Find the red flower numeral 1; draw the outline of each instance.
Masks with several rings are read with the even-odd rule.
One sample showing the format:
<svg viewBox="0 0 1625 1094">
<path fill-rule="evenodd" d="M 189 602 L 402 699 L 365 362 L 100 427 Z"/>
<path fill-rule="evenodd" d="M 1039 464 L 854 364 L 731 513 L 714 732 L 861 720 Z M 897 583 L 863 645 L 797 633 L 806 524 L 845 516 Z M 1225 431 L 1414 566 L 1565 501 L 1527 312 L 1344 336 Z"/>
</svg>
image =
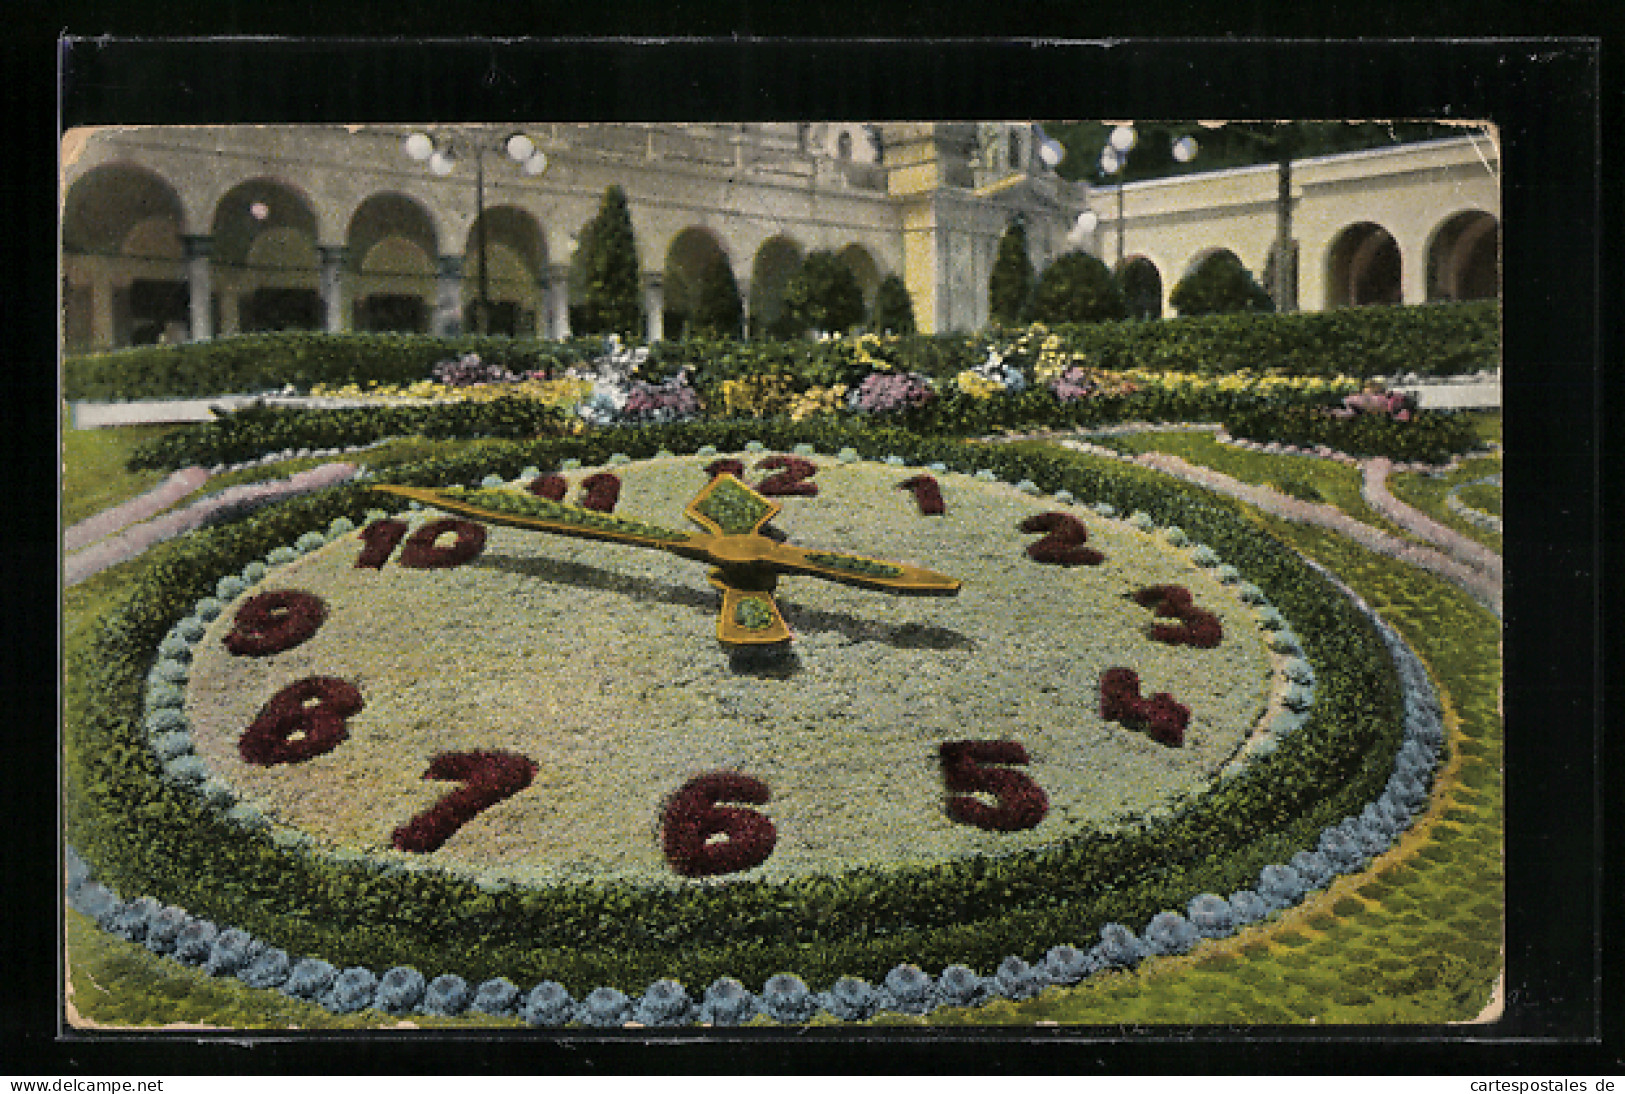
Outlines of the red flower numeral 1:
<svg viewBox="0 0 1625 1094">
<path fill-rule="evenodd" d="M 1053 511 L 1028 517 L 1018 526 L 1022 532 L 1045 532 L 1044 537 L 1026 547 L 1028 556 L 1041 563 L 1067 566 L 1080 565 L 1096 565 L 1104 561 L 1104 554 L 1085 545 L 1088 537 L 1087 529 L 1078 519 L 1064 512 Z"/>
<path fill-rule="evenodd" d="M 905 480 L 899 484 L 899 488 L 911 491 L 922 515 L 943 515 L 946 511 L 939 485 L 934 478 L 928 475 L 918 475 Z"/>
<path fill-rule="evenodd" d="M 707 465 L 704 469 L 709 478 L 715 478 L 723 474 L 730 474 L 737 478 L 742 478 L 746 465 L 740 460 L 733 458 L 718 458 Z"/>
<path fill-rule="evenodd" d="M 1102 719 L 1118 722 L 1132 729 L 1147 731 L 1153 740 L 1170 747 L 1181 747 L 1190 716 L 1189 708 L 1177 702 L 1167 692 L 1159 692 L 1146 699 L 1141 696 L 1139 678 L 1133 670 L 1115 666 L 1103 673 L 1100 683 L 1100 711 Z"/>
<path fill-rule="evenodd" d="M 457 567 L 472 560 L 484 550 L 487 533 L 483 526 L 471 521 L 454 518 L 443 518 L 426 523 L 406 539 L 400 558 L 401 566 L 424 569 Z M 405 534 L 408 525 L 398 520 L 386 519 L 370 523 L 360 534 L 365 545 L 355 564 L 357 568 L 381 569 Z M 454 537 L 450 543 L 441 544 L 438 540 L 447 535 Z"/>
<path fill-rule="evenodd" d="M 236 615 L 232 631 L 225 636 L 224 645 L 232 654 L 242 656 L 264 656 L 285 651 L 301 644 L 315 634 L 325 620 L 327 613 L 325 603 L 317 595 L 297 590 L 280 590 L 257 594 L 244 603 Z"/>
<path fill-rule="evenodd" d="M 521 791 L 531 784 L 537 768 L 534 762 L 519 754 L 498 750 L 450 752 L 435 755 L 423 778 L 456 781 L 464 784 L 392 832 L 392 845 L 399 850 L 413 852 L 431 852 L 438 849 L 465 824 L 481 812 Z"/>
<path fill-rule="evenodd" d="M 765 496 L 817 496 L 818 484 L 808 481 L 816 472 L 818 467 L 810 461 L 798 457 L 785 455 L 773 455 L 756 463 L 757 469 L 777 469 L 777 473 L 764 478 L 757 487 L 757 492 Z"/>
<path fill-rule="evenodd" d="M 776 843 L 776 831 L 770 819 L 754 810 L 718 805 L 724 801 L 741 801 L 759 805 L 770 801 L 770 789 L 760 779 L 734 772 L 715 772 L 691 778 L 668 802 L 662 816 L 664 854 L 676 872 L 688 878 L 739 872 L 761 864 L 772 854 Z"/>
<path fill-rule="evenodd" d="M 563 476 L 556 473 L 544 473 L 531 481 L 526 487 L 527 491 L 536 496 L 555 502 L 562 502 L 569 486 Z"/>
<path fill-rule="evenodd" d="M 582 508 L 605 513 L 613 512 L 618 501 L 621 485 L 619 478 L 610 472 L 600 472 L 587 477 L 582 483 L 582 494 L 578 503 Z M 555 502 L 563 502 L 568 489 L 568 484 L 564 477 L 556 473 L 545 473 L 532 480 L 525 489 L 532 494 Z"/>
<path fill-rule="evenodd" d="M 359 532 L 365 546 L 355 562 L 355 568 L 381 569 L 408 531 L 408 526 L 405 522 L 394 519 L 380 519 L 369 524 Z"/>
<path fill-rule="evenodd" d="M 1184 587 L 1172 585 L 1158 585 L 1141 589 L 1133 595 L 1134 601 L 1144 607 L 1153 608 L 1158 617 L 1179 620 L 1176 624 L 1154 623 L 1149 629 L 1150 636 L 1155 640 L 1172 645 L 1183 645 L 1205 649 L 1217 647 L 1222 641 L 1222 626 L 1217 616 L 1194 605 L 1192 595 Z"/>
<path fill-rule="evenodd" d="M 957 741 L 942 743 L 939 748 L 945 785 L 952 793 L 945 801 L 946 812 L 954 821 L 991 831 L 1019 831 L 1036 826 L 1047 815 L 1048 803 L 1045 792 L 1025 773 L 985 764 L 1025 764 L 1029 761 L 1024 746 L 1015 741 Z M 978 792 L 993 796 L 999 804 L 991 806 L 969 795 Z"/>
<path fill-rule="evenodd" d="M 315 675 L 288 685 L 271 698 L 239 739 L 239 752 L 245 762 L 259 766 L 302 762 L 331 751 L 348 737 L 345 720 L 364 706 L 359 690 L 346 680 Z"/>
</svg>

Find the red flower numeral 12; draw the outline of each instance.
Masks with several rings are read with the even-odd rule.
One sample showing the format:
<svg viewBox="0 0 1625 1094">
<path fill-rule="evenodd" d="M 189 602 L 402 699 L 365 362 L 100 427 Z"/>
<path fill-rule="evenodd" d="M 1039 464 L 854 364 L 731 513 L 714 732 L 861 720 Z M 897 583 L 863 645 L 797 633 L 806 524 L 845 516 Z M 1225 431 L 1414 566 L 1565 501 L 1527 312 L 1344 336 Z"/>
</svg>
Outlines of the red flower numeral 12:
<svg viewBox="0 0 1625 1094">
<path fill-rule="evenodd" d="M 259 766 L 302 762 L 331 751 L 348 738 L 346 719 L 363 708 L 364 704 L 358 688 L 346 681 L 334 677 L 316 676 L 303 679 L 286 686 L 270 699 L 239 739 L 239 752 L 245 762 Z"/>
<path fill-rule="evenodd" d="M 667 803 L 662 818 L 664 852 L 676 873 L 693 877 L 739 872 L 761 864 L 772 854 L 776 843 L 776 831 L 770 819 L 754 810 L 719 805 L 724 801 L 742 801 L 759 805 L 770 801 L 770 790 L 764 781 L 737 772 L 715 772 L 691 778 Z"/>
<path fill-rule="evenodd" d="M 1029 761 L 1024 746 L 1015 741 L 956 741 L 942 743 L 939 747 L 945 785 L 951 793 L 945 804 L 948 815 L 957 822 L 992 831 L 1019 831 L 1037 826 L 1047 814 L 1048 802 L 1044 791 L 1025 773 L 986 764 L 1025 764 Z M 991 806 L 970 795 L 976 791 L 996 797 L 998 805 Z"/>
<path fill-rule="evenodd" d="M 443 518 L 426 523 L 406 539 L 399 559 L 402 566 L 421 569 L 452 568 L 469 562 L 483 551 L 487 534 L 483 526 L 471 521 L 453 518 Z M 409 526 L 392 518 L 369 523 L 361 532 L 364 547 L 355 564 L 356 568 L 381 569 L 400 543 Z M 450 543 L 442 544 L 437 541 L 446 534 L 454 537 Z"/>
<path fill-rule="evenodd" d="M 800 457 L 785 455 L 773 455 L 763 459 L 754 466 L 758 469 L 773 469 L 777 472 L 764 478 L 754 489 L 764 496 L 817 496 L 818 484 L 808 481 L 817 471 L 817 465 Z M 737 458 L 725 457 L 711 461 L 704 469 L 711 479 L 723 474 L 730 474 L 743 480 L 746 465 Z"/>
<path fill-rule="evenodd" d="M 1028 517 L 1018 526 L 1022 532 L 1045 532 L 1044 537 L 1026 547 L 1027 555 L 1038 562 L 1066 566 L 1100 564 L 1105 557 L 1100 551 L 1084 546 L 1088 537 L 1087 528 L 1076 518 L 1064 512 L 1053 511 Z"/>
<path fill-rule="evenodd" d="M 465 824 L 481 812 L 531 785 L 537 768 L 534 762 L 519 754 L 499 750 L 448 752 L 435 756 L 422 777 L 464 783 L 393 832 L 391 845 L 400 850 L 414 852 L 431 852 L 438 849 Z"/>
</svg>

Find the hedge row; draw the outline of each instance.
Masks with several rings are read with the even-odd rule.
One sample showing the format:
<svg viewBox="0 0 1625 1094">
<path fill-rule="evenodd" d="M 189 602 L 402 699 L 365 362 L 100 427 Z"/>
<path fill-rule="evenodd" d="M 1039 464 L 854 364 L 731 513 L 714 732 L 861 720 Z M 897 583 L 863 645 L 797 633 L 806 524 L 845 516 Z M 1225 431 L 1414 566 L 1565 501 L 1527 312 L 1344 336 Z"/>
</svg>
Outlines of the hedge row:
<svg viewBox="0 0 1625 1094">
<path fill-rule="evenodd" d="M 1500 307 L 1494 301 L 1401 307 L 1367 307 L 1282 315 L 1221 315 L 1160 320 L 1091 323 L 1056 328 L 1064 350 L 1081 354 L 1089 366 L 1114 370 L 1174 371 L 1216 375 L 1246 370 L 1308 376 L 1452 375 L 1498 367 Z M 68 400 L 218 395 L 327 384 L 406 384 L 429 377 L 434 363 L 472 352 L 515 373 L 559 369 L 588 360 L 602 350 L 601 339 L 587 338 L 561 343 L 506 338 L 292 332 L 222 338 L 208 342 L 138 348 L 67 359 L 63 387 Z M 819 343 L 693 339 L 656 344 L 647 370 L 655 379 L 689 366 L 701 391 L 746 374 L 787 373 L 801 386 L 856 382 L 871 367 L 859 360 L 856 338 Z M 1017 338 L 994 335 L 911 335 L 885 343 L 884 357 L 896 367 L 946 379 L 985 360 L 990 343 L 1007 349 Z"/>
<path fill-rule="evenodd" d="M 1225 427 L 1232 436 L 1262 442 L 1272 442 L 1309 447 L 1323 445 L 1350 455 L 1439 464 L 1447 463 L 1452 456 L 1473 449 L 1479 443 L 1470 418 L 1456 412 L 1414 411 L 1410 420 L 1402 422 L 1384 414 L 1360 414 L 1350 418 L 1333 417 L 1316 408 L 1287 406 L 1240 409 L 1224 418 Z"/>
<path fill-rule="evenodd" d="M 833 422 L 774 425 L 720 422 L 599 432 L 577 439 L 494 446 L 480 454 L 392 469 L 389 479 L 412 484 L 478 483 L 489 472 L 512 477 L 528 464 L 551 468 L 568 456 L 596 463 L 619 451 L 636 458 L 709 444 L 732 451 L 755 439 L 777 449 L 808 442 L 827 452 L 849 445 L 870 459 L 896 454 L 965 471 L 980 469 L 1154 516 L 1213 548 L 1264 590 L 1304 638 L 1320 698 L 1307 725 L 1266 758 L 1159 819 L 1083 835 L 1048 849 L 924 868 L 865 870 L 783 884 L 752 882 L 656 889 L 606 883 L 545 889 L 484 888 L 450 875 L 308 856 L 239 825 L 164 779 L 142 729 L 142 695 L 154 651 L 167 631 L 226 575 L 338 517 L 359 521 L 391 500 L 354 485 L 285 503 L 234 525 L 211 529 L 160 549 L 129 597 L 71 649 L 66 702 L 69 839 L 109 885 L 128 895 L 149 895 L 288 949 L 375 969 L 404 964 L 522 982 L 554 979 L 575 990 L 607 984 L 632 992 L 663 976 L 699 985 L 726 975 L 757 982 L 786 969 L 826 987 L 844 974 L 876 979 L 898 964 L 990 968 L 1012 953 L 1038 959 L 1050 946 L 1089 940 L 1109 922 L 1140 923 L 1202 891 L 1227 893 L 1252 886 L 1262 868 L 1314 845 L 1320 831 L 1375 799 L 1390 776 L 1401 732 L 1400 693 L 1392 665 L 1371 623 L 1283 545 L 1250 527 L 1230 503 L 1133 468 L 1088 464 L 883 430 L 855 430 Z"/>
</svg>

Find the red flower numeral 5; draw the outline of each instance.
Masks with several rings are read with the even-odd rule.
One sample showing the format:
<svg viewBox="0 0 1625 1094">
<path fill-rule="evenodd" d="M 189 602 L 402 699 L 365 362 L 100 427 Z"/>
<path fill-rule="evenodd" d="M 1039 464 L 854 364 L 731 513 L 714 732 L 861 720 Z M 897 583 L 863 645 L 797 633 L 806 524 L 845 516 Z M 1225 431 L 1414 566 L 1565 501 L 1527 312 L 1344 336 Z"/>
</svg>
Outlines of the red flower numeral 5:
<svg viewBox="0 0 1625 1094">
<path fill-rule="evenodd" d="M 772 854 L 776 843 L 776 830 L 768 817 L 753 810 L 719 805 L 721 801 L 742 801 L 760 805 L 770 801 L 770 789 L 760 779 L 734 772 L 715 772 L 691 778 L 667 803 L 662 818 L 664 852 L 676 873 L 692 877 L 739 872 L 761 864 Z M 714 837 L 726 837 L 713 843 Z"/>
<path fill-rule="evenodd" d="M 622 483 L 617 476 L 608 472 L 599 472 L 585 478 L 581 484 L 582 490 L 578 504 L 582 508 L 610 514 L 617 504 Z M 530 482 L 526 488 L 531 494 L 556 502 L 563 502 L 569 486 L 563 476 L 556 473 L 545 473 Z"/>
<path fill-rule="evenodd" d="M 796 456 L 772 455 L 761 460 L 755 465 L 756 469 L 770 469 L 778 472 L 762 479 L 753 489 L 765 496 L 817 496 L 818 484 L 808 481 L 818 469 L 814 463 Z M 722 458 L 713 461 L 705 467 L 706 473 L 713 478 L 725 473 L 743 479 L 746 464 L 736 458 Z"/>
<path fill-rule="evenodd" d="M 326 605 L 317 595 L 297 590 L 280 590 L 257 594 L 245 602 L 236 615 L 232 631 L 224 637 L 224 645 L 232 654 L 240 656 L 266 656 L 296 647 L 314 635 L 326 619 Z"/>
<path fill-rule="evenodd" d="M 399 850 L 413 852 L 431 852 L 438 849 L 465 824 L 481 812 L 530 786 L 537 769 L 535 762 L 519 754 L 499 750 L 466 752 L 447 752 L 436 755 L 422 777 L 428 779 L 455 781 L 464 783 L 392 833 L 392 845 Z"/>
<path fill-rule="evenodd" d="M 245 762 L 259 766 L 302 762 L 331 751 L 348 738 L 346 719 L 363 708 L 364 704 L 358 688 L 346 681 L 334 677 L 317 676 L 306 678 L 286 686 L 268 701 L 239 739 L 239 752 Z"/>
<path fill-rule="evenodd" d="M 1018 526 L 1022 532 L 1043 532 L 1047 534 L 1026 548 L 1028 556 L 1041 563 L 1067 566 L 1080 565 L 1096 565 L 1104 561 L 1104 554 L 1085 545 L 1088 537 L 1087 529 L 1078 519 L 1064 512 L 1053 511 L 1028 517 Z"/>
<path fill-rule="evenodd" d="M 1044 792 L 1027 774 L 1006 768 L 983 766 L 990 764 L 1025 764 L 1029 761 L 1024 746 L 1015 741 L 956 741 L 942 743 L 939 747 L 945 786 L 953 793 L 945 801 L 946 812 L 955 821 L 991 831 L 1019 831 L 1036 826 L 1047 815 L 1048 801 Z M 976 791 L 996 797 L 998 805 L 991 806 L 969 795 Z"/>
<path fill-rule="evenodd" d="M 1144 607 L 1153 608 L 1158 617 L 1179 620 L 1177 624 L 1153 623 L 1149 629 L 1150 637 L 1165 644 L 1182 645 L 1205 649 L 1217 647 L 1222 639 L 1222 626 L 1217 616 L 1195 606 L 1192 596 L 1185 587 L 1172 585 L 1158 585 L 1141 589 L 1132 595 L 1135 602 Z"/>
<path fill-rule="evenodd" d="M 400 565 L 410 568 L 449 568 L 462 565 L 477 557 L 484 550 L 487 529 L 475 522 L 453 518 L 443 518 L 426 523 L 406 539 L 400 558 Z M 381 569 L 405 536 L 408 526 L 401 520 L 382 519 L 368 525 L 360 532 L 364 547 L 355 564 L 356 568 Z M 449 535 L 453 537 L 450 543 L 440 544 L 440 538 Z"/>
</svg>

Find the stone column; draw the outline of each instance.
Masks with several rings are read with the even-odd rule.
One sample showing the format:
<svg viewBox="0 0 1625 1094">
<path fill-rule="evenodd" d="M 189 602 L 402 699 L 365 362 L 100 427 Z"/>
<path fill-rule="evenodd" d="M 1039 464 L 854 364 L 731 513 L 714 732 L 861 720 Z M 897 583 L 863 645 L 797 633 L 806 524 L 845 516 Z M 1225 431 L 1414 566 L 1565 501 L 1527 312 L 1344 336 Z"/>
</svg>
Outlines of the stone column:
<svg viewBox="0 0 1625 1094">
<path fill-rule="evenodd" d="M 92 346 L 103 350 L 113 348 L 115 343 L 114 288 L 110 274 L 99 262 L 91 275 Z"/>
<path fill-rule="evenodd" d="M 211 272 L 209 259 L 212 248 L 212 237 L 190 235 L 182 237 L 190 291 L 189 308 L 191 341 L 209 340 L 213 337 Z"/>
<path fill-rule="evenodd" d="M 1427 303 L 1427 266 L 1425 241 L 1420 239 L 1413 241 L 1407 240 L 1402 245 L 1396 238 L 1396 245 L 1400 250 L 1401 269 L 1400 280 L 1401 302 L 1406 305 Z"/>
<path fill-rule="evenodd" d="M 569 305 L 569 290 L 570 266 L 566 262 L 548 265 L 544 273 L 546 317 L 544 332 L 546 337 L 555 340 L 564 340 L 571 337 Z"/>
<path fill-rule="evenodd" d="M 664 304 L 663 283 L 663 272 L 644 272 L 642 279 L 647 341 L 653 343 L 663 339 L 663 308 Z"/>
<path fill-rule="evenodd" d="M 432 332 L 444 336 L 454 336 L 461 333 L 462 323 L 461 290 L 462 284 L 462 255 L 440 255 L 437 261 L 436 305 L 431 325 Z"/>
<path fill-rule="evenodd" d="M 341 245 L 319 245 L 317 249 L 320 257 L 320 289 L 325 308 L 324 321 L 324 330 L 330 334 L 346 330 L 343 269 L 348 253 L 348 248 Z"/>
<path fill-rule="evenodd" d="M 240 309 L 241 294 L 234 289 L 226 288 L 219 293 L 220 309 L 220 333 L 224 335 L 233 335 L 241 332 Z"/>
<path fill-rule="evenodd" d="M 736 284 L 739 294 L 741 305 L 740 329 L 738 333 L 741 340 L 747 340 L 749 336 L 750 306 L 750 280 L 736 280 Z"/>
</svg>

